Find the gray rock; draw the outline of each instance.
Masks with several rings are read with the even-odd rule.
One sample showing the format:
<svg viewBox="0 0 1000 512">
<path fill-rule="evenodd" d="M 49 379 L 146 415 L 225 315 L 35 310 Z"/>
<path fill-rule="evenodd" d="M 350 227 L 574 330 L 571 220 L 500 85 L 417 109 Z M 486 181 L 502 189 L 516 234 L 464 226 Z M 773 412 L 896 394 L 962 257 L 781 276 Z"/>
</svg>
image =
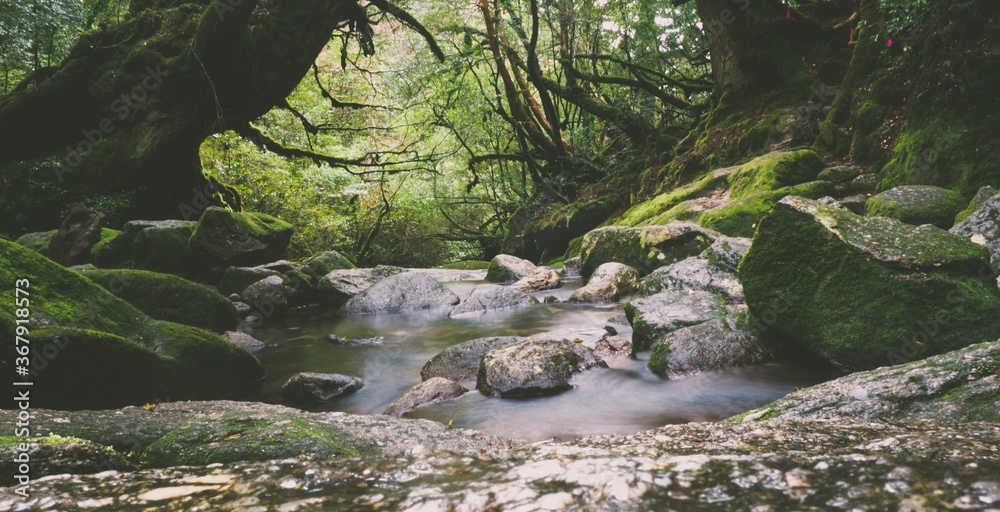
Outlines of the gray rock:
<svg viewBox="0 0 1000 512">
<path fill-rule="evenodd" d="M 597 366 L 606 366 L 605 362 L 594 357 L 592 350 L 572 341 L 560 340 L 525 341 L 506 347 L 492 350 L 484 355 L 480 365 L 477 380 L 477 388 L 485 395 L 501 397 L 517 397 L 546 395 L 559 393 L 572 388 L 568 381 L 573 375 Z"/>
<path fill-rule="evenodd" d="M 536 269 L 535 265 L 529 261 L 511 255 L 501 254 L 493 258 L 487 271 L 486 280 L 492 282 L 515 282 L 523 278 Z"/>
<path fill-rule="evenodd" d="M 491 350 L 519 343 L 523 338 L 509 336 L 489 337 L 475 339 L 463 342 L 448 348 L 436 355 L 425 364 L 421 371 L 421 379 L 427 380 L 436 376 L 455 381 L 468 381 L 476 379 L 480 361 L 485 354 Z"/>
<path fill-rule="evenodd" d="M 879 173 L 868 173 L 859 175 L 850 182 L 848 189 L 849 192 L 857 194 L 868 193 L 873 193 L 881 181 L 882 177 Z"/>
<path fill-rule="evenodd" d="M 248 287 L 240 293 L 241 297 L 255 309 L 262 312 L 266 315 L 274 313 L 281 313 L 287 310 L 289 305 L 289 292 L 286 287 L 284 278 L 276 276 L 270 276 L 256 282 Z"/>
<path fill-rule="evenodd" d="M 748 238 L 732 237 L 719 237 L 702 253 L 698 256 L 708 260 L 709 264 L 715 268 L 722 271 L 727 271 L 735 274 L 739 264 L 749 249 L 752 240 Z"/>
<path fill-rule="evenodd" d="M 612 335 L 598 342 L 594 351 L 594 356 L 601 359 L 605 359 L 613 357 L 629 357 L 632 353 L 632 344 L 627 338 Z"/>
<path fill-rule="evenodd" d="M 419 407 L 451 400 L 459 397 L 469 391 L 465 388 L 453 381 L 439 377 L 434 377 L 418 384 L 404 393 L 400 398 L 387 407 L 383 414 L 398 417 L 410 412 Z"/>
<path fill-rule="evenodd" d="M 710 292 L 722 296 L 730 303 L 740 303 L 744 301 L 742 286 L 734 273 L 729 271 L 721 270 L 710 264 L 707 259 L 700 257 L 693 257 L 656 270 L 643 280 L 640 290 L 641 295 L 650 295 L 667 290 L 683 291 L 688 290 L 698 290 Z"/>
<path fill-rule="evenodd" d="M 568 302 L 605 304 L 615 302 L 637 290 L 639 284 L 638 280 L 639 274 L 633 267 L 619 263 L 612 262 L 601 264 L 590 277 L 586 285 L 572 293 Z"/>
<path fill-rule="evenodd" d="M 850 211 L 858 215 L 864 215 L 866 206 L 870 196 L 863 194 L 857 194 L 842 198 L 839 200 L 840 204 Z"/>
<path fill-rule="evenodd" d="M 334 270 L 330 272 L 320 280 L 317 286 L 317 295 L 320 301 L 336 306 L 342 305 L 358 294 L 375 284 L 377 280 L 372 269 L 343 269 L 341 270 Z"/>
<path fill-rule="evenodd" d="M 681 328 L 699 324 L 714 319 L 721 318 L 724 300 L 720 296 L 700 290 L 688 291 L 671 290 L 634 300 L 626 304 L 625 312 L 633 329 L 633 347 L 636 352 L 649 349 L 654 342 L 659 340 L 668 333 Z"/>
<path fill-rule="evenodd" d="M 1000 194 L 996 194 L 982 203 L 975 211 L 952 228 L 951 232 L 968 238 L 978 244 L 985 246 L 990 252 L 993 263 L 994 271 L 1000 272 Z"/>
<path fill-rule="evenodd" d="M 720 320 L 711 320 L 697 325 L 675 330 L 653 343 L 647 366 L 653 373 L 674 379 L 698 373 L 756 364 L 772 359 L 773 354 L 769 347 L 753 334 L 732 329 L 727 323 Z"/>
<path fill-rule="evenodd" d="M 431 277 L 415 273 L 404 273 L 386 277 L 350 299 L 340 310 L 343 315 L 369 315 L 398 313 L 412 311 L 442 309 L 459 304 L 460 298 Z"/>
<path fill-rule="evenodd" d="M 563 270 L 567 276 L 573 276 L 580 275 L 582 267 L 582 261 L 580 257 L 571 257 L 573 258 L 566 259 L 563 263 Z"/>
<path fill-rule="evenodd" d="M 623 313 L 612 316 L 612 317 L 607 320 L 607 324 L 618 325 L 630 325 L 627 316 Z"/>
<path fill-rule="evenodd" d="M 124 471 L 133 470 L 134 466 L 119 453 L 106 447 L 78 438 L 51 435 L 38 438 L 20 439 L 18 444 L 24 443 L 28 447 L 25 451 L 10 449 L 6 451 L 11 455 L 0 458 L 0 476 L 9 482 L 16 482 L 15 475 L 22 474 L 19 470 L 20 463 L 14 458 L 23 452 L 30 463 L 32 481 L 40 477 L 37 475 L 85 474 L 111 470 Z M 9 494 L 14 495 L 13 489 Z"/>
<path fill-rule="evenodd" d="M 236 309 L 238 317 L 242 319 L 246 318 L 253 310 L 252 306 L 244 302 L 233 302 L 233 304 Z"/>
<path fill-rule="evenodd" d="M 980 188 L 964 210 L 955 216 L 955 224 L 959 223 L 978 210 L 989 200 L 1000 193 L 998 190 L 990 186 L 985 186 Z"/>
<path fill-rule="evenodd" d="M 449 315 L 453 317 L 484 314 L 488 312 L 506 309 L 530 306 L 538 303 L 537 299 L 517 289 L 510 287 L 491 284 L 484 284 L 473 289 L 470 296 L 452 310 Z"/>
<path fill-rule="evenodd" d="M 606 339 L 609 335 L 608 331 L 602 327 L 579 327 L 554 330 L 523 337 L 522 340 L 531 341 L 561 340 L 579 343 L 588 348 L 594 349 L 600 341 Z"/>
<path fill-rule="evenodd" d="M 561 277 L 558 272 L 552 269 L 544 267 L 537 267 L 536 269 L 513 284 L 512 287 L 525 292 L 533 292 L 558 288 L 562 285 Z"/>
<path fill-rule="evenodd" d="M 818 419 L 824 420 L 841 419 L 909 421 L 939 421 L 965 425 L 977 421 L 990 421 L 993 426 L 1000 417 L 1000 401 L 995 399 L 1000 393 L 1000 340 L 971 346 L 963 349 L 904 364 L 855 373 L 815 386 L 792 393 L 767 406 L 744 415 L 750 422 L 765 417 L 785 420 Z"/>
<path fill-rule="evenodd" d="M 224 332 L 224 337 L 231 343 L 242 348 L 251 353 L 255 353 L 263 350 L 266 346 L 263 342 L 249 335 L 249 334 L 237 331 L 230 331 L 225 333 Z"/>
<path fill-rule="evenodd" d="M 352 393 L 362 388 L 365 384 L 364 379 L 338 374 L 330 374 L 303 372 L 294 375 L 281 387 L 281 396 L 286 402 L 309 404 L 316 404 L 326 402 L 343 395 Z"/>
<path fill-rule="evenodd" d="M 947 230 L 951 227 L 957 214 L 967 206 L 968 202 L 959 194 L 953 191 L 939 187 L 915 185 L 911 186 L 900 186 L 881 193 L 869 199 L 866 205 L 866 215 L 893 218 L 908 224 L 916 225 L 931 224 Z"/>
<path fill-rule="evenodd" d="M 585 234 L 581 248 L 582 274 L 589 277 L 602 263 L 617 262 L 631 266 L 644 276 L 656 268 L 699 254 L 722 235 L 714 231 L 692 223 L 680 222 L 672 222 L 666 225 L 661 225 L 635 228 L 616 226 L 602 227 Z"/>
<path fill-rule="evenodd" d="M 224 292 L 234 292 L 238 294 L 254 283 L 271 276 L 285 277 L 278 270 L 267 269 L 260 266 L 256 267 L 237 267 L 233 266 L 226 269 L 221 280 L 220 287 Z"/>
<path fill-rule="evenodd" d="M 543 298 L 543 303 L 548 304 L 552 304 L 561 302 L 558 297 L 557 297 L 553 295 L 548 295 Z"/>
</svg>

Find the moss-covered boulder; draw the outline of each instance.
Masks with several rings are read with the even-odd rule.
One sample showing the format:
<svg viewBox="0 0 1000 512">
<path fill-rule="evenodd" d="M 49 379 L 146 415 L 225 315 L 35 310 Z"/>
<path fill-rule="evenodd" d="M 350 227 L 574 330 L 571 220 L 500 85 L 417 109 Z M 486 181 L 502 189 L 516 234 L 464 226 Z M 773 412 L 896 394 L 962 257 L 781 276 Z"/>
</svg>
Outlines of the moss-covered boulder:
<svg viewBox="0 0 1000 512">
<path fill-rule="evenodd" d="M 621 263 L 635 268 L 641 275 L 645 275 L 656 268 L 699 254 L 719 237 L 718 233 L 691 223 L 674 222 L 666 225 L 635 228 L 612 226 L 597 229 L 585 234 L 581 250 L 582 274 L 589 277 L 601 264 L 611 262 Z"/>
<path fill-rule="evenodd" d="M 221 333 L 234 329 L 237 325 L 239 320 L 233 303 L 212 288 L 172 275 L 139 270 L 121 269 L 81 269 L 82 274 L 107 290 L 153 318 L 197 327 Z"/>
<path fill-rule="evenodd" d="M 909 224 L 917 225 L 930 224 L 946 229 L 951 227 L 957 214 L 969 204 L 956 192 L 942 188 L 930 186 L 900 186 L 881 193 L 871 198 L 866 205 L 866 215 L 893 218 Z"/>
<path fill-rule="evenodd" d="M 349 269 L 353 269 L 357 267 L 346 257 L 334 250 L 330 250 L 314 256 L 302 262 L 299 266 L 302 272 L 311 278 L 315 283 L 334 270 Z"/>
<path fill-rule="evenodd" d="M 816 180 L 818 175 L 824 168 L 824 164 L 821 158 L 814 152 L 810 150 L 799 150 L 787 152 L 773 152 L 754 159 L 740 167 L 728 177 L 730 188 L 730 196 L 735 199 L 743 198 L 757 193 L 777 190 L 786 187 Z"/>
<path fill-rule="evenodd" d="M 125 223 L 120 235 L 106 242 L 102 242 L 94 246 L 94 264 L 103 268 L 133 268 L 182 275 L 198 275 L 204 270 L 189 248 L 189 240 L 195 229 L 197 222 L 174 220 L 153 221 L 137 220 Z"/>
<path fill-rule="evenodd" d="M 15 243 L 36 251 L 44 255 L 49 256 L 49 246 L 53 238 L 59 230 L 52 230 L 42 232 L 28 233 L 17 239 Z M 91 261 L 95 260 L 97 254 L 103 246 L 109 243 L 121 233 L 120 231 L 108 228 L 102 228 L 100 232 L 100 239 L 91 247 Z"/>
<path fill-rule="evenodd" d="M 536 269 L 536 265 L 529 261 L 511 255 L 501 254 L 494 257 L 491 261 L 486 273 L 486 280 L 492 282 L 516 282 L 528 275 Z"/>
<path fill-rule="evenodd" d="M 1000 194 L 996 194 L 986 200 L 971 214 L 953 227 L 950 231 L 954 233 L 968 238 L 975 243 L 985 246 L 990 252 L 995 273 L 1000 274 Z"/>
<path fill-rule="evenodd" d="M 253 266 L 281 259 L 284 255 L 293 232 L 292 226 L 286 222 L 266 214 L 247 212 L 236 212 L 216 207 L 208 207 L 202 215 L 190 240 L 190 246 L 195 255 L 206 265 L 211 268 L 225 268 L 231 266 Z"/>
<path fill-rule="evenodd" d="M 954 221 L 956 225 L 960 223 L 974 213 L 990 199 L 1000 193 L 998 190 L 990 186 L 984 186 L 979 189 L 966 208 L 957 214 Z"/>
<path fill-rule="evenodd" d="M 778 201 L 787 196 L 797 196 L 816 199 L 836 193 L 835 185 L 827 181 L 814 181 L 787 187 L 771 191 L 758 192 L 730 202 L 718 208 L 703 213 L 698 220 L 698 224 L 728 236 L 739 237 L 748 237 L 752 236 L 761 219 L 771 210 Z"/>
<path fill-rule="evenodd" d="M 266 373 L 253 356 L 209 331 L 164 321 L 156 321 L 79 273 L 67 269 L 24 247 L 0 239 L 0 280 L 11 283 L 21 279 L 29 281 L 29 317 L 30 362 L 33 406 L 63 408 L 102 408 L 166 398 L 183 399 L 227 396 L 259 380 Z M 15 307 L 12 300 L 0 306 L 0 332 L 13 344 Z M 25 366 L 9 357 L 2 362 L 0 370 L 9 376 L 14 374 L 13 365 Z"/>
<path fill-rule="evenodd" d="M 763 221 L 738 271 L 752 315 L 769 325 L 769 332 L 786 340 L 790 351 L 807 351 L 821 355 L 844 370 L 862 370 L 941 353 L 1000 336 L 1000 295 L 994 283 L 986 249 L 961 237 L 930 226 L 914 227 L 892 219 L 860 217 L 846 210 L 795 196 L 783 199 Z"/>
</svg>

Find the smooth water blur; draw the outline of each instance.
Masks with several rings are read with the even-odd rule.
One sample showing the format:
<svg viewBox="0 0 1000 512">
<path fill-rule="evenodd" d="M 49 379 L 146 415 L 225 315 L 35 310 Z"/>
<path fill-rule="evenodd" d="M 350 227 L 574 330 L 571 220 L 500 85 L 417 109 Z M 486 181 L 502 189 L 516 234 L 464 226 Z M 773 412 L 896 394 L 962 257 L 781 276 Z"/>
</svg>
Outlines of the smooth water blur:
<svg viewBox="0 0 1000 512">
<path fill-rule="evenodd" d="M 256 330 L 253 335 L 271 346 L 257 356 L 270 372 L 261 391 L 261 400 L 280 404 L 279 387 L 297 372 L 339 373 L 364 378 L 367 384 L 359 391 L 314 409 L 378 415 L 409 388 L 421 382 L 420 369 L 432 356 L 457 343 L 486 336 L 527 335 L 559 329 L 606 326 L 608 319 L 623 312 L 621 304 L 602 307 L 561 302 L 453 319 L 439 312 L 345 318 L 338 317 L 333 309 L 303 308 Z M 487 398 L 474 390 L 454 402 L 421 408 L 410 414 L 463 428 L 472 428 L 507 437 L 534 440 L 556 437 L 564 440 L 591 434 L 630 433 L 671 423 L 719 420 L 767 403 L 799 387 L 818 383 L 830 377 L 805 367 L 777 363 L 700 375 L 678 380 L 663 380 L 645 369 L 647 351 L 638 360 L 617 357 L 607 360 L 610 367 L 589 370 L 573 378 L 574 389 L 555 396 L 526 399 Z M 352 347 L 333 345 L 324 339 L 330 333 L 346 338 L 385 337 L 383 344 Z M 540 299 L 550 294 L 564 301 L 580 284 L 578 279 L 569 278 L 563 288 L 534 294 Z M 444 283 L 464 299 L 480 281 Z M 631 337 L 629 326 L 613 325 L 624 336 Z M 476 382 L 462 382 L 470 390 Z"/>
</svg>

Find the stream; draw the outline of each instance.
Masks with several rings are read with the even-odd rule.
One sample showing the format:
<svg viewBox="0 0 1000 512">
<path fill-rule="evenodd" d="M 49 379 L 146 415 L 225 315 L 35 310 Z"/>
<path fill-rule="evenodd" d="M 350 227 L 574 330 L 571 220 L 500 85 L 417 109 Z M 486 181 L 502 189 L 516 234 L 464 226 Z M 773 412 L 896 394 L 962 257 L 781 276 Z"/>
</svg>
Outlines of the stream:
<svg viewBox="0 0 1000 512">
<path fill-rule="evenodd" d="M 612 326 L 621 336 L 632 337 L 629 325 L 608 324 L 608 319 L 623 312 L 623 304 L 600 305 L 559 302 L 454 319 L 437 312 L 342 318 L 334 310 L 317 307 L 300 308 L 255 330 L 253 335 L 269 346 L 256 356 L 269 371 L 257 400 L 281 405 L 279 390 L 286 380 L 298 372 L 338 373 L 365 378 L 366 384 L 361 390 L 310 410 L 378 414 L 419 381 L 422 365 L 442 350 L 467 340 L 490 336 L 522 336 L 561 329 Z M 831 376 L 800 364 L 775 363 L 702 374 L 678 380 L 661 379 L 646 368 L 647 351 L 637 358 L 608 358 L 609 368 L 594 368 L 572 378 L 574 389 L 554 396 L 520 399 L 487 398 L 475 390 L 454 401 L 420 408 L 406 416 L 429 419 L 459 428 L 469 428 L 509 438 L 532 441 L 554 438 L 565 440 L 596 434 L 627 434 L 665 425 L 701 421 L 716 421 L 764 405 L 798 388 L 828 380 Z M 475 286 L 484 283 L 482 271 L 464 274 L 466 280 L 442 283 L 464 300 Z M 582 284 L 579 277 L 567 277 L 559 289 L 533 293 L 540 301 L 550 294 L 563 301 Z M 385 337 L 381 344 L 350 347 L 332 344 L 324 339 L 331 333 L 347 338 Z M 461 382 L 467 389 L 474 389 L 475 381 Z"/>
</svg>

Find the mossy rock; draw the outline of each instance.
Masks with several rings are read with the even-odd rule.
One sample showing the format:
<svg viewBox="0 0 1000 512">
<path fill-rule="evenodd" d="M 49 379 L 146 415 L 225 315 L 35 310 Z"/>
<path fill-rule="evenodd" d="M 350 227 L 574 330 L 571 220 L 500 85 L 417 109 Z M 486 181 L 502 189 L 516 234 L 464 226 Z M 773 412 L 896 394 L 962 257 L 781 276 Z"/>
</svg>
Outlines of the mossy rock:
<svg viewBox="0 0 1000 512">
<path fill-rule="evenodd" d="M 860 217 L 848 211 L 803 198 L 786 197 L 764 218 L 738 271 L 752 316 L 768 321 L 769 333 L 786 340 L 790 351 L 817 353 L 844 370 L 864 370 L 941 353 L 982 341 L 1000 338 L 1000 293 L 993 279 L 987 250 L 959 236 L 930 226 L 914 227 L 892 219 Z"/>
<path fill-rule="evenodd" d="M 980 189 L 969 203 L 967 208 L 957 214 L 954 220 L 954 224 L 958 224 L 970 216 L 974 213 L 991 198 L 999 193 L 1000 191 L 990 186 L 985 186 Z"/>
<path fill-rule="evenodd" d="M 189 248 L 189 240 L 196 226 L 196 222 L 175 220 L 153 221 L 136 220 L 125 223 L 120 235 L 106 242 L 95 244 L 93 261 L 96 266 L 103 268 L 132 268 L 183 275 L 198 275 L 204 270 Z"/>
<path fill-rule="evenodd" d="M 342 457 L 356 457 L 361 454 L 353 446 L 359 443 L 336 428 L 305 417 L 289 417 L 277 422 L 273 414 L 246 412 L 227 412 L 195 419 L 177 428 L 151 444 L 143 452 L 139 460 L 146 466 L 165 467 L 184 465 L 202 465 L 243 461 L 259 461 L 306 456 L 323 459 Z"/>
<path fill-rule="evenodd" d="M 17 244 L 21 245 L 47 256 L 50 242 L 58 231 L 57 229 L 43 232 L 27 233 L 16 240 Z M 119 235 L 120 231 L 108 228 L 101 228 L 100 240 L 91 248 L 91 261 L 93 261 L 100 248 L 104 246 Z"/>
<path fill-rule="evenodd" d="M 589 277 L 601 264 L 612 262 L 622 263 L 634 268 L 643 276 L 662 266 L 667 265 L 698 254 L 712 243 L 720 234 L 692 223 L 675 222 L 666 225 L 637 228 L 610 226 L 594 230 L 585 235 L 581 248 L 582 274 Z"/>
<path fill-rule="evenodd" d="M 829 181 L 835 184 L 845 184 L 849 183 L 854 179 L 860 175 L 860 168 L 853 166 L 838 166 L 822 170 L 817 176 L 817 180 Z"/>
<path fill-rule="evenodd" d="M 759 223 L 778 201 L 787 196 L 798 196 L 814 199 L 835 194 L 835 187 L 832 183 L 825 181 L 815 181 L 789 187 L 785 187 L 774 191 L 760 192 L 738 200 L 733 201 L 719 208 L 705 212 L 698 218 L 699 224 L 728 236 L 741 237 L 751 237 Z"/>
<path fill-rule="evenodd" d="M 259 267 L 230 267 L 224 272 L 221 282 L 220 288 L 222 292 L 228 294 L 235 293 L 240 294 L 249 286 L 261 280 L 271 276 L 278 276 L 284 278 L 287 276 L 276 270 Z"/>
<path fill-rule="evenodd" d="M 670 192 L 658 195 L 651 199 L 634 205 L 627 210 L 620 218 L 615 221 L 613 225 L 632 227 L 663 224 L 671 220 L 691 220 L 682 218 L 681 212 L 690 208 L 682 208 L 681 205 L 694 198 L 703 196 L 723 187 L 726 182 L 726 177 L 732 168 L 716 171 L 693 183 L 676 189 Z M 675 211 L 678 207 L 683 209 Z"/>
<path fill-rule="evenodd" d="M 774 152 L 754 159 L 740 167 L 728 177 L 730 188 L 730 196 L 735 199 L 744 198 L 756 193 L 776 190 L 781 188 L 816 180 L 818 173 L 825 167 L 822 160 L 813 150 L 799 150 L 787 152 Z"/>
<path fill-rule="evenodd" d="M 239 320 L 235 308 L 231 302 L 212 288 L 172 275 L 139 270 L 111 269 L 82 270 L 83 275 L 151 317 L 201 328 L 220 333 L 232 330 L 237 326 Z"/>
<path fill-rule="evenodd" d="M 961 195 L 953 191 L 933 186 L 900 186 L 881 193 L 871 198 L 866 205 L 866 216 L 890 217 L 912 225 L 932 224 L 943 229 L 951 228 L 958 213 L 966 207 L 968 203 Z"/>
<path fill-rule="evenodd" d="M 501 254 L 494 257 L 487 268 L 486 280 L 493 283 L 515 282 L 526 276 L 536 269 L 536 265 L 529 261 L 506 254 Z"/>
<path fill-rule="evenodd" d="M 579 257 L 581 250 L 583 242 L 584 236 L 580 236 L 571 240 L 565 253 L 563 259 L 564 261 L 568 259 L 575 258 Z"/>
<path fill-rule="evenodd" d="M 31 361 L 34 385 L 32 389 L 33 406 L 61 408 L 98 408 L 119 406 L 170 397 L 176 399 L 196 399 L 228 396 L 260 379 L 266 373 L 252 355 L 230 344 L 220 336 L 205 330 L 162 321 L 156 321 L 79 273 L 65 268 L 35 252 L 13 243 L 0 240 L 0 279 L 10 283 L 22 279 L 29 280 Z M 14 339 L 14 303 L 0 304 L 0 328 L 7 339 Z M 13 375 L 13 361 L 9 359 L 0 364 L 2 372 Z"/>
<path fill-rule="evenodd" d="M 302 262 L 299 266 L 304 275 L 309 277 L 314 284 L 330 272 L 334 270 L 352 269 L 357 268 L 353 262 L 337 251 L 331 250 L 312 257 Z"/>
<path fill-rule="evenodd" d="M 293 232 L 292 226 L 286 222 L 266 214 L 246 212 L 236 212 L 216 207 L 208 207 L 202 215 L 190 240 L 190 246 L 195 255 L 206 265 L 211 268 L 225 268 L 231 266 L 252 266 L 279 260 L 284 255 Z"/>
</svg>

